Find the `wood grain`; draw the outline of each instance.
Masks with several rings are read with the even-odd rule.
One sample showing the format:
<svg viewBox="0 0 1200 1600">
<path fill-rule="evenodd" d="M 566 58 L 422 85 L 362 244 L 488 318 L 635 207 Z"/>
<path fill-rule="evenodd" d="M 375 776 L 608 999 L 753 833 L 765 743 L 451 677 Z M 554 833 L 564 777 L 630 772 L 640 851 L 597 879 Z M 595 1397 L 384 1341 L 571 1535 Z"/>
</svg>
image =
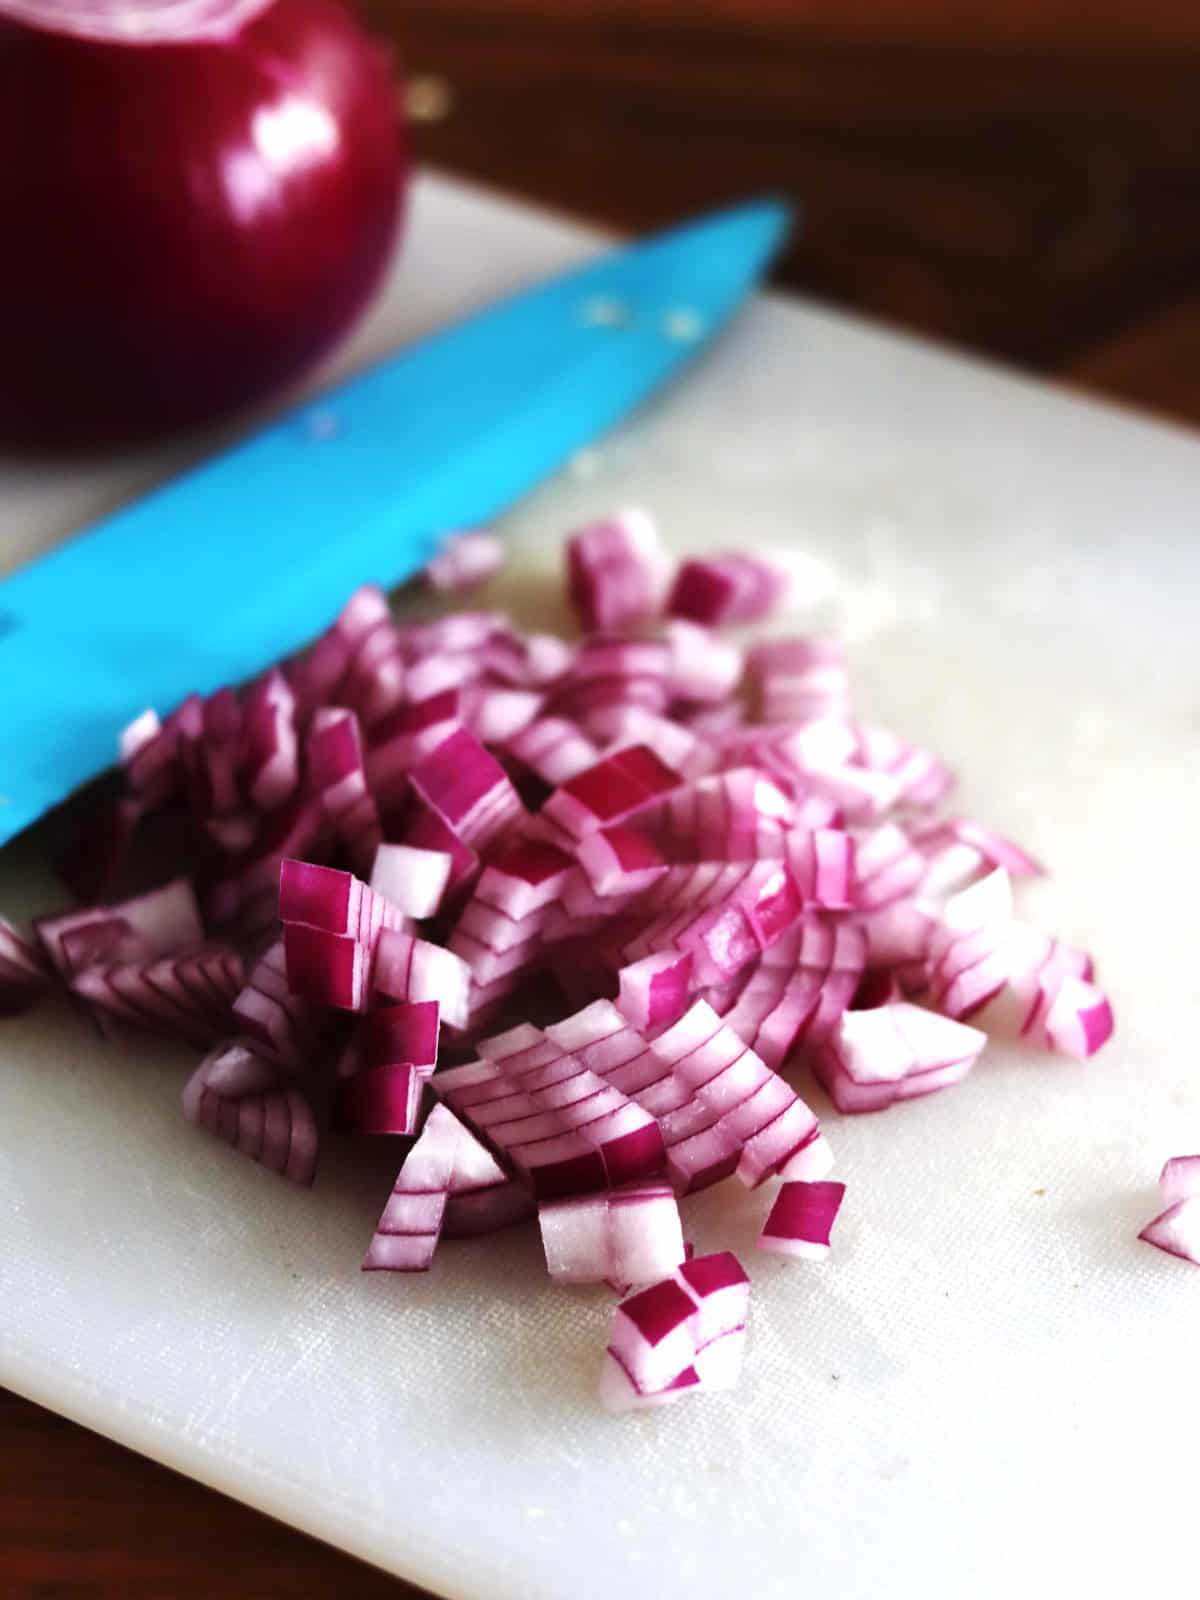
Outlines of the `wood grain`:
<svg viewBox="0 0 1200 1600">
<path fill-rule="evenodd" d="M 414 140 L 420 158 L 593 220 L 637 230 L 750 193 L 777 189 L 804 202 L 807 226 L 779 266 L 778 282 L 1200 424 L 1200 8 L 1188 0 L 1005 0 L 629 0 L 367 0 L 364 8 L 427 89 Z M 14 1397 L 0 1393 L 0 1595 L 6 1600 L 109 1596 L 125 1600 L 262 1600 L 336 1592 L 345 1600 L 414 1600 L 415 1591 Z"/>
<path fill-rule="evenodd" d="M 0 1595 L 5 1600 L 185 1600 L 192 1596 L 223 1600 L 276 1600 L 299 1595 L 336 1595 L 339 1600 L 422 1600 L 423 1591 L 388 1577 L 7 1392 L 0 1389 Z"/>
<path fill-rule="evenodd" d="M 1071 32 L 1069 4 L 1018 5 L 1016 16 L 1042 19 L 1018 40 L 988 28 L 995 6 L 969 30 L 956 8 L 926 0 L 912 8 L 859 2 L 848 9 L 720 0 L 687 9 L 632 0 L 555 7 L 542 0 L 409 0 L 401 12 L 390 0 L 366 0 L 373 22 L 393 39 L 412 73 L 446 85 L 449 113 L 414 130 L 420 157 L 525 196 L 626 229 L 642 229 L 749 193 L 778 190 L 803 202 L 808 222 L 778 267 L 778 282 L 1042 372 L 1085 372 L 1093 350 L 1112 347 L 1193 297 L 1200 275 L 1200 12 L 1170 3 L 1148 4 L 1129 47 L 1119 24 L 1133 9 L 1109 4 Z M 1159 398 L 1143 380 L 1134 398 L 1200 421 L 1200 385 L 1175 376 Z"/>
</svg>

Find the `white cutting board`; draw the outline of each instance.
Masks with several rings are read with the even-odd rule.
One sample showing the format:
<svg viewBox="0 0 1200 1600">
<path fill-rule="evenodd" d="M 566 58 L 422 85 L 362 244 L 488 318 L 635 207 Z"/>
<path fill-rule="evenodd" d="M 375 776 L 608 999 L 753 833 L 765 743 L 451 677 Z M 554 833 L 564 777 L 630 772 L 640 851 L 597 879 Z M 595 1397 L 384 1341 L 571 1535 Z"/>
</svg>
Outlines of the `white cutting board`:
<svg viewBox="0 0 1200 1600">
<path fill-rule="evenodd" d="M 992 1049 L 962 1088 L 874 1117 L 828 1120 L 848 1196 L 828 1264 L 785 1266 L 752 1250 L 764 1201 L 728 1184 L 685 1207 L 698 1247 L 736 1247 L 754 1276 L 752 1346 L 742 1387 L 635 1420 L 602 1415 L 593 1394 L 611 1300 L 549 1286 L 530 1230 L 445 1248 L 427 1278 L 361 1277 L 356 1268 L 392 1175 L 386 1151 L 331 1150 L 312 1194 L 292 1188 L 184 1124 L 177 1110 L 186 1052 L 103 1048 L 63 1011 L 0 1028 L 0 1381 L 189 1474 L 448 1596 L 489 1600 L 831 1596 L 831 1600 L 1145 1595 L 1193 1581 L 1200 1272 L 1135 1242 L 1164 1156 L 1200 1150 L 1195 833 L 1200 794 L 1200 442 L 792 300 L 759 300 L 674 391 L 507 519 L 512 561 L 502 592 L 526 620 L 555 614 L 561 531 L 614 503 L 645 502 L 678 550 L 770 538 L 808 553 L 813 604 L 800 615 L 845 629 L 862 711 L 934 746 L 963 771 L 962 805 L 1022 840 L 1057 871 L 1029 900 L 1063 936 L 1093 947 L 1119 1016 L 1118 1039 L 1087 1067 Z M 393 288 L 349 359 L 423 330 L 585 253 L 595 239 L 580 229 L 442 180 L 424 179 Z M 11 561 L 163 470 L 160 457 L 92 472 L 0 472 L 0 542 Z M 0 857 L 0 909 L 20 915 L 51 893 L 21 844 Z"/>
</svg>

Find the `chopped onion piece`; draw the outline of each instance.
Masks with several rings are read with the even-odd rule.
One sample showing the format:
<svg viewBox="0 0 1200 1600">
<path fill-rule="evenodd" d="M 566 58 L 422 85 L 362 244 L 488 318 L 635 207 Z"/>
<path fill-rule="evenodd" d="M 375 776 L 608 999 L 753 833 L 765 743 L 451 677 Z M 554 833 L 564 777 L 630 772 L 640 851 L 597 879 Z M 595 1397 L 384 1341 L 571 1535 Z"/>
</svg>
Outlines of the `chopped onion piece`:
<svg viewBox="0 0 1200 1600">
<path fill-rule="evenodd" d="M 415 1271 L 429 1270 L 441 1234 L 461 1140 L 467 1135 L 459 1122 L 445 1106 L 433 1106 L 419 1138 L 407 1154 L 362 1263 L 362 1270 Z"/>
<path fill-rule="evenodd" d="M 392 1063 L 387 1065 L 369 1066 L 350 1075 L 340 1077 L 335 1086 L 331 1125 L 338 1131 L 366 1135 L 410 1135 L 416 1132 L 423 1078 L 410 1063 Z"/>
<path fill-rule="evenodd" d="M 441 1022 L 451 1027 L 463 1028 L 467 1022 L 470 972 L 464 963 L 451 951 L 399 931 L 386 929 L 379 934 L 373 974 L 374 993 L 394 1001 L 411 1002 L 438 1001 Z"/>
<path fill-rule="evenodd" d="M 780 1189 L 757 1242 L 759 1249 L 803 1259 L 821 1259 L 828 1255 L 831 1229 L 845 1194 L 845 1185 L 837 1181 L 812 1182 L 787 1182 Z"/>
<path fill-rule="evenodd" d="M 682 1229 L 673 1191 L 666 1185 L 637 1185 L 606 1193 L 599 1193 L 541 1204 L 537 1213 L 549 1272 L 556 1281 L 575 1282 L 617 1281 L 633 1285 L 653 1281 L 667 1275 L 685 1259 Z"/>
<path fill-rule="evenodd" d="M 307 747 L 310 777 L 333 829 L 344 844 L 356 871 L 364 874 L 369 871 L 383 837 L 378 808 L 367 781 L 359 723 L 354 712 L 338 707 L 323 707 L 315 713 L 308 736 Z"/>
<path fill-rule="evenodd" d="M 671 1275 L 623 1300 L 614 1313 L 601 1388 L 602 1401 L 612 1409 L 632 1409 L 646 1403 L 660 1403 L 690 1389 L 731 1387 L 740 1367 L 748 1311 L 749 1281 L 733 1254 L 724 1252 L 687 1261 Z"/>
<path fill-rule="evenodd" d="M 747 673 L 756 694 L 763 719 L 769 723 L 807 722 L 826 716 L 843 716 L 849 709 L 849 684 L 842 647 L 837 641 L 823 638 L 795 638 L 770 641 L 753 647 L 747 656 Z"/>
<path fill-rule="evenodd" d="M 15 1015 L 33 1005 L 50 983 L 50 969 L 31 941 L 25 938 L 11 922 L 0 916 L 0 1017 Z"/>
<path fill-rule="evenodd" d="M 1178 1202 L 1200 1196 L 1200 1155 L 1174 1156 L 1167 1160 L 1161 1172 L 1159 1182 L 1164 1204 L 1171 1207 Z"/>
<path fill-rule="evenodd" d="M 567 541 L 567 586 L 569 599 L 585 628 L 609 629 L 644 620 L 658 611 L 666 584 L 667 568 L 654 523 L 643 510 L 630 509 L 574 533 Z"/>
<path fill-rule="evenodd" d="M 667 622 L 664 632 L 670 653 L 669 680 L 673 698 L 698 705 L 720 705 L 736 692 L 743 665 L 741 653 L 736 646 L 720 638 L 709 628 L 684 618 L 673 618 Z"/>
<path fill-rule="evenodd" d="M 880 1110 L 901 1100 L 927 1094 L 962 1079 L 971 1068 L 986 1043 L 986 1036 L 976 1029 L 906 1002 L 892 1002 L 876 1009 L 845 1012 L 829 1039 L 813 1055 L 815 1073 L 840 1112 Z"/>
<path fill-rule="evenodd" d="M 612 755 L 561 785 L 546 801 L 541 814 L 577 840 L 583 839 L 588 833 L 624 820 L 648 806 L 679 784 L 680 777 L 645 746 L 634 746 Z"/>
<path fill-rule="evenodd" d="M 643 958 L 620 969 L 618 1007 L 631 1026 L 648 1033 L 668 1025 L 682 1015 L 687 1007 L 691 988 L 692 958 L 690 954 L 667 950 Z"/>
<path fill-rule="evenodd" d="M 1200 1265 L 1200 1197 L 1193 1196 L 1176 1202 L 1145 1226 L 1138 1235 L 1139 1239 L 1195 1265 Z"/>
<path fill-rule="evenodd" d="M 504 546 L 498 537 L 481 532 L 463 532 L 449 536 L 438 553 L 426 566 L 425 574 L 430 584 L 436 591 L 444 593 L 463 593 L 484 583 L 500 570 L 504 561 Z"/>
<path fill-rule="evenodd" d="M 406 916 L 421 920 L 432 917 L 441 905 L 449 882 L 452 864 L 450 855 L 443 851 L 429 850 L 401 844 L 381 843 L 376 850 L 369 885 L 372 891 L 380 895 Z"/>
<path fill-rule="evenodd" d="M 360 1055 L 363 1067 L 370 1068 L 409 1063 L 423 1079 L 432 1076 L 438 1057 L 439 1005 L 436 1000 L 414 1003 L 401 1003 L 374 1009 L 364 1016 L 359 1028 Z"/>
<path fill-rule="evenodd" d="M 315 1175 L 319 1138 L 311 1103 L 292 1086 L 264 1083 L 261 1075 L 270 1068 L 260 1057 L 227 1046 L 218 1048 L 198 1066 L 183 1091 L 184 1115 L 267 1168 L 303 1185 L 311 1184 Z M 226 1086 L 232 1081 L 239 1086 L 231 1092 Z"/>
<path fill-rule="evenodd" d="M 521 802 L 503 769 L 470 732 L 463 728 L 448 737 L 414 767 L 408 776 L 413 793 L 467 845 L 476 850 L 483 849 L 525 814 Z"/>
<path fill-rule="evenodd" d="M 232 1011 L 235 1024 L 243 1035 L 251 1037 L 258 1048 L 284 1067 L 296 1071 L 302 1070 L 311 1060 L 318 1040 L 318 1026 L 315 1014 L 305 1002 L 289 990 L 283 941 L 277 939 L 263 954 L 248 975 L 245 986 L 233 1001 Z"/>
<path fill-rule="evenodd" d="M 790 575 L 773 560 L 762 556 L 732 553 L 713 557 L 685 561 L 679 568 L 667 604 L 667 610 L 671 615 L 710 625 L 759 620 L 767 616 L 786 599 L 790 586 Z"/>
</svg>

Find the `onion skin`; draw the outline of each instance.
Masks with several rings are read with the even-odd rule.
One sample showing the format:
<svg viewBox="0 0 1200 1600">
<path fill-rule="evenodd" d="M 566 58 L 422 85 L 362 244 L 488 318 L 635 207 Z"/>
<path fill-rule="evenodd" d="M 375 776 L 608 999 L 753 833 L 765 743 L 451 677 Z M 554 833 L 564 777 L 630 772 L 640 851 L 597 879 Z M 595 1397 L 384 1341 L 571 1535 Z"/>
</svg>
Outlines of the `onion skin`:
<svg viewBox="0 0 1200 1600">
<path fill-rule="evenodd" d="M 390 58 L 364 34 L 342 0 L 276 0 L 231 36 L 131 46 L 34 28 L 0 17 L 0 427 L 44 443 L 193 422 L 249 405 L 298 377 L 347 330 L 380 280 L 396 238 L 406 155 Z"/>
</svg>

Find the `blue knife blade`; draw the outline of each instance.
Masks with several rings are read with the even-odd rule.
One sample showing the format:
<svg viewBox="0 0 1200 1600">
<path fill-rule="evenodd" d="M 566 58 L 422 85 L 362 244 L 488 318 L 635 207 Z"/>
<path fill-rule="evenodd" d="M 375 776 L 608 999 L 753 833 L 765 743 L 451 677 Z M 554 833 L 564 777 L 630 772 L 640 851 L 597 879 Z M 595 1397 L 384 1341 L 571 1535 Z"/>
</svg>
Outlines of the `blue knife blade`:
<svg viewBox="0 0 1200 1600">
<path fill-rule="evenodd" d="M 241 681 L 315 636 L 355 586 L 368 581 L 390 588 L 422 568 L 446 532 L 492 519 L 665 382 L 717 331 L 756 283 L 787 231 L 791 214 L 782 203 L 763 201 L 721 212 L 601 257 L 434 335 L 296 408 L 238 444 L 81 532 L 0 583 L 0 845 L 113 761 L 118 731 L 147 706 L 167 711 L 187 694 Z"/>
</svg>

